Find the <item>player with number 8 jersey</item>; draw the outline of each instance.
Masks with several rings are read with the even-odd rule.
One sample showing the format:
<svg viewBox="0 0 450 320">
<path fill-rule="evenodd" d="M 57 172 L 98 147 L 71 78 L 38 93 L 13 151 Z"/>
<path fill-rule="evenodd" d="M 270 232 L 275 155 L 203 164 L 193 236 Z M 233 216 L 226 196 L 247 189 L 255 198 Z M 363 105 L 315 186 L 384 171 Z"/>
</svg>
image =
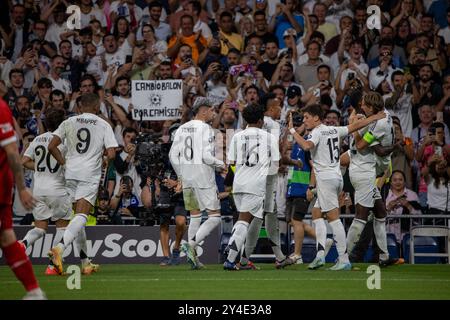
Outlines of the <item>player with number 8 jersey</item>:
<svg viewBox="0 0 450 320">
<path fill-rule="evenodd" d="M 186 253 L 188 261 L 193 269 L 200 269 L 203 265 L 199 262 L 195 248 L 221 223 L 220 210 L 220 204 L 215 177 L 215 169 L 224 169 L 224 162 L 214 156 L 214 132 L 209 124 L 215 117 L 213 105 L 207 98 L 199 97 L 195 101 L 192 107 L 195 118 L 179 127 L 175 135 L 169 154 L 170 161 L 177 175 L 182 180 L 183 196 L 186 210 L 190 212 L 190 221 L 188 231 L 188 243 L 183 244 L 181 250 Z M 201 225 L 202 217 L 200 213 L 206 209 L 209 218 Z"/>
<path fill-rule="evenodd" d="M 118 145 L 111 126 L 108 122 L 97 116 L 100 106 L 99 97 L 95 94 L 83 94 L 80 100 L 82 114 L 66 119 L 53 133 L 53 138 L 48 146 L 48 150 L 61 166 L 65 166 L 66 185 L 72 202 L 76 202 L 76 214 L 65 231 L 61 242 L 48 253 L 55 267 L 59 273 L 63 273 L 62 254 L 66 247 L 70 245 L 80 233 L 85 240 L 85 227 L 89 213 L 96 200 L 100 181 L 103 156 L 105 149 L 109 160 L 113 160 L 115 156 L 115 149 Z M 63 142 L 67 149 L 66 158 L 63 157 L 58 147 Z M 89 266 L 90 262 L 87 257 L 81 257 L 83 266 Z M 84 246 L 85 241 L 81 244 Z"/>
</svg>

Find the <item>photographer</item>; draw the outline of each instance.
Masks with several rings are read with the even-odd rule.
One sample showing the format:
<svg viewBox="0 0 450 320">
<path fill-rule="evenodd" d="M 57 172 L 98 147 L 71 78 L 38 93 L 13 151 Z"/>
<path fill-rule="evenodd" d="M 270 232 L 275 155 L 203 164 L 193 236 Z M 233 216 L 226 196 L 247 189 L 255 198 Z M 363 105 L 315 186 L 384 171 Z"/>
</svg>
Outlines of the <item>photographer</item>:
<svg viewBox="0 0 450 320">
<path fill-rule="evenodd" d="M 118 193 L 120 186 L 119 182 L 123 176 L 128 175 L 134 182 L 133 192 L 137 197 L 140 202 L 141 186 L 140 188 L 141 178 L 137 161 L 135 158 L 136 146 L 135 142 L 138 132 L 133 128 L 125 128 L 122 135 L 124 143 L 123 148 L 121 152 L 117 152 L 114 160 L 114 164 L 117 173 L 116 178 L 115 193 Z"/>
<path fill-rule="evenodd" d="M 169 144 L 155 146 L 153 151 L 160 149 L 159 159 L 148 160 L 150 167 L 143 173 L 148 176 L 142 180 L 146 182 L 141 185 L 142 189 L 142 200 L 146 209 L 151 211 L 153 217 L 159 217 L 160 231 L 160 240 L 163 253 L 163 257 L 160 263 L 161 266 L 178 265 L 180 262 L 180 246 L 186 227 L 186 211 L 184 207 L 184 203 L 181 183 L 167 158 L 161 157 L 167 155 L 172 141 L 174 133 L 180 124 L 173 124 L 169 130 L 169 134 L 171 141 Z M 172 217 L 174 217 L 176 227 L 175 234 L 175 240 L 173 245 L 172 254 L 170 254 L 170 250 L 169 241 L 170 237 L 169 232 L 169 226 L 171 223 Z"/>
<path fill-rule="evenodd" d="M 112 197 L 111 202 L 111 209 L 114 210 L 114 216 L 118 213 L 123 217 L 138 217 L 140 202 L 137 196 L 133 192 L 133 181 L 131 177 L 127 176 L 123 176 L 120 180 L 120 186 L 118 192 Z"/>
</svg>

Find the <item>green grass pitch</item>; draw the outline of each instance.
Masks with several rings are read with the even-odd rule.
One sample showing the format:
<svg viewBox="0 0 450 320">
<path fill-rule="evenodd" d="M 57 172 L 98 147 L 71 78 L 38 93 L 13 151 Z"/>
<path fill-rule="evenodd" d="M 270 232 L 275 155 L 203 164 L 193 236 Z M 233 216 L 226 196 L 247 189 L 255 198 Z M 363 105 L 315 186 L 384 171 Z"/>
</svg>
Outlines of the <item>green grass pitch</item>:
<svg viewBox="0 0 450 320">
<path fill-rule="evenodd" d="M 177 299 L 212 300 L 242 299 L 281 300 L 296 299 L 450 299 L 450 265 L 400 265 L 381 269 L 381 289 L 368 290 L 366 281 L 370 275 L 366 271 L 369 264 L 357 264 L 360 270 L 335 272 L 322 269 L 314 271 L 307 270 L 306 265 L 295 265 L 282 270 L 276 270 L 273 264 L 258 264 L 262 270 L 252 271 L 224 271 L 221 265 L 208 265 L 206 270 L 191 270 L 187 264 L 174 267 L 161 267 L 157 265 L 101 265 L 100 272 L 89 276 L 81 276 L 81 290 L 68 290 L 66 284 L 68 276 L 44 276 L 45 265 L 34 266 L 39 281 L 49 299 Z M 0 300 L 9 299 L 21 299 L 25 292 L 8 267 L 0 266 Z"/>
</svg>

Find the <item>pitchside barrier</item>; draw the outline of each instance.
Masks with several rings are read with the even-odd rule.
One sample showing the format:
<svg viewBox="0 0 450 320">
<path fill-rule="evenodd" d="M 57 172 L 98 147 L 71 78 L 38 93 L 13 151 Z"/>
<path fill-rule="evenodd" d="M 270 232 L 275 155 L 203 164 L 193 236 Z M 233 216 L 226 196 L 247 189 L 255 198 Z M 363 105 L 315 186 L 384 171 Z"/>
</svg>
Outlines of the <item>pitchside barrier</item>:
<svg viewBox="0 0 450 320">
<path fill-rule="evenodd" d="M 141 264 L 148 263 L 152 264 L 159 263 L 163 255 L 160 241 L 159 226 L 115 226 L 117 225 L 105 226 L 86 226 L 88 256 L 93 258 L 93 262 L 101 264 Z M 27 253 L 33 264 L 48 264 L 48 259 L 47 254 L 51 247 L 56 231 L 54 226 L 49 226 L 47 234 L 42 238 L 35 242 L 33 246 L 27 249 Z M 198 255 L 202 263 L 211 264 L 218 263 L 220 259 L 219 252 L 220 235 L 221 231 L 216 228 L 197 249 Z M 72 244 L 64 251 L 64 258 L 65 264 L 79 264 L 80 260 L 78 254 L 79 250 L 73 250 L 74 244 Z M 13 226 L 18 239 L 22 239 L 33 226 Z M 170 238 L 175 239 L 175 226 L 170 226 Z M 5 259 L 0 259 L 0 266 L 5 263 Z M 187 241 L 187 231 L 182 242 Z M 0 249 L 0 258 L 4 255 Z M 170 247 L 174 246 L 171 239 Z M 184 253 L 181 253 L 181 257 L 184 257 Z"/>
</svg>

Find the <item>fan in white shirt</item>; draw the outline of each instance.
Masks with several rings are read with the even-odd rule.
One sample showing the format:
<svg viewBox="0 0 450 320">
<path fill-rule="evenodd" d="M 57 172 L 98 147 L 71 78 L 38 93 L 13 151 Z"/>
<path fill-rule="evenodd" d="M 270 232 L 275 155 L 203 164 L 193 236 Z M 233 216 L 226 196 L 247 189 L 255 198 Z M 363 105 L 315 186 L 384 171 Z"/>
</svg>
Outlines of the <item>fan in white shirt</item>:
<svg viewBox="0 0 450 320">
<path fill-rule="evenodd" d="M 82 114 L 65 120 L 53 134 L 55 134 L 49 145 L 48 150 L 61 166 L 65 166 L 66 185 L 73 202 L 76 202 L 75 216 L 71 221 L 64 233 L 63 240 L 48 253 L 58 273 L 63 273 L 62 254 L 66 247 L 70 245 L 78 234 L 84 231 L 88 215 L 96 200 L 101 176 L 101 170 L 104 152 L 106 148 L 107 157 L 111 162 L 115 157 L 115 148 L 118 147 L 112 128 L 109 123 L 97 116 L 100 106 L 100 101 L 98 95 L 90 93 L 81 96 L 80 103 Z M 65 159 L 57 147 L 63 142 L 67 148 L 67 154 Z"/>
<path fill-rule="evenodd" d="M 228 244 L 229 252 L 224 265 L 224 270 L 236 270 L 240 268 L 235 263 L 238 253 L 241 251 L 247 236 L 249 225 L 255 217 L 262 221 L 264 210 L 264 202 L 266 191 L 266 184 L 268 176 L 273 168 L 277 166 L 280 156 L 277 138 L 271 134 L 261 129 L 264 123 L 264 107 L 253 104 L 246 107 L 243 112 L 243 116 L 248 125 L 246 129 L 234 135 L 231 142 L 228 157 L 231 165 L 236 165 L 236 169 L 233 184 L 233 196 L 239 215 L 238 221 L 234 224 L 232 235 Z"/>
<path fill-rule="evenodd" d="M 192 110 L 195 114 L 195 118 L 179 127 L 176 132 L 169 156 L 172 166 L 176 172 L 177 176 L 181 178 L 183 189 L 183 195 L 185 203 L 185 210 L 190 211 L 191 219 L 188 231 L 188 243 L 183 244 L 182 249 L 186 254 L 189 261 L 193 269 L 200 269 L 202 266 L 197 257 L 195 250 L 198 244 L 204 240 L 221 222 L 220 211 L 220 205 L 215 177 L 215 168 L 224 168 L 224 163 L 214 156 L 214 132 L 208 123 L 212 121 L 216 115 L 211 101 L 202 97 L 200 97 L 195 100 Z M 206 210 L 208 214 L 208 218 L 200 227 L 201 221 L 201 211 Z"/>
<path fill-rule="evenodd" d="M 292 123 L 292 115 L 289 124 L 290 131 L 296 141 L 303 150 L 310 151 L 316 180 L 317 200 L 312 213 L 313 222 L 315 227 L 317 246 L 317 254 L 315 259 L 309 266 L 310 269 L 317 269 L 324 265 L 325 261 L 324 252 L 326 241 L 326 225 L 321 213 L 325 213 L 332 229 L 339 257 L 338 263 L 329 270 L 350 270 L 351 268 L 346 248 L 346 237 L 344 228 L 339 216 L 339 203 L 338 198 L 343 186 L 342 174 L 340 168 L 339 147 L 342 138 L 349 134 L 366 126 L 372 122 L 385 117 L 385 113 L 379 113 L 366 119 L 358 120 L 346 127 L 339 127 L 327 126 L 322 123 L 324 117 L 324 113 L 320 105 L 311 105 L 304 108 L 304 124 L 311 133 L 307 140 L 296 133 Z"/>
</svg>

